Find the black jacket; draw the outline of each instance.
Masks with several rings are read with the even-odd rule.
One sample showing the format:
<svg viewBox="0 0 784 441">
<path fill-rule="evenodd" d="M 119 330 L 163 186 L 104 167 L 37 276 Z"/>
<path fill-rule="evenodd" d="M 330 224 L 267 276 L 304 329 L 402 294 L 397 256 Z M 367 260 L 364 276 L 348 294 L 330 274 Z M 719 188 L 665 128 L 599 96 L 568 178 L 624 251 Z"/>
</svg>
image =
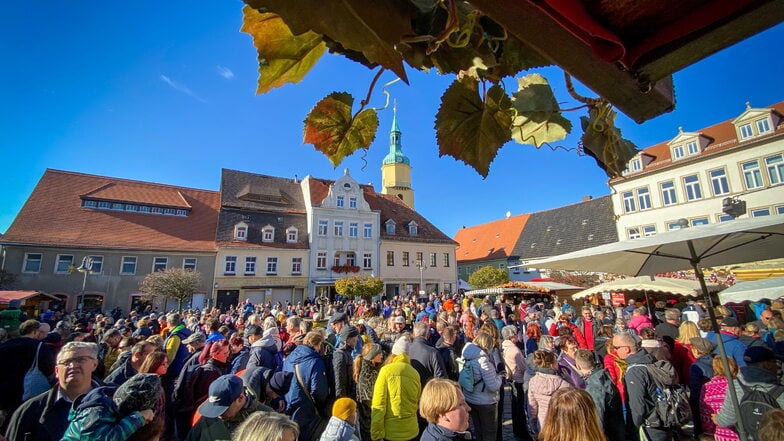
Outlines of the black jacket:
<svg viewBox="0 0 784 441">
<path fill-rule="evenodd" d="M 627 390 L 627 404 L 629 408 L 630 420 L 635 428 L 642 426 L 646 418 L 650 416 L 655 406 L 654 399 L 656 389 L 656 385 L 645 366 L 633 367 L 631 365 L 645 365 L 654 363 L 656 359 L 644 349 L 640 349 L 635 353 L 628 356 L 626 360 L 627 366 L 624 378 L 624 383 Z"/>
<path fill-rule="evenodd" d="M 8 441 L 60 441 L 69 424 L 68 419 L 71 403 L 63 399 L 57 401 L 58 388 L 57 386 L 44 393 L 30 399 L 23 404 L 13 413 L 6 434 Z"/>
<path fill-rule="evenodd" d="M 625 437 L 625 431 L 622 404 L 619 392 L 606 370 L 602 368 L 595 368 L 585 380 L 586 384 L 585 390 L 590 394 L 594 401 L 600 422 L 609 441 L 624 441 Z"/>
<path fill-rule="evenodd" d="M 3 363 L 3 373 L 0 377 L 0 409 L 5 410 L 9 413 L 13 412 L 22 402 L 23 390 L 23 378 L 32 365 L 40 341 L 29 337 L 17 337 L 0 344 L 0 359 Z M 55 362 L 55 356 L 51 348 L 47 344 L 42 344 L 38 357 L 38 369 L 48 378 L 53 378 Z"/>
<path fill-rule="evenodd" d="M 422 388 L 428 380 L 432 378 L 447 378 L 447 374 L 444 367 L 444 363 L 438 350 L 429 344 L 427 340 L 423 337 L 416 337 L 410 345 L 408 353 L 412 365 L 419 374 Z"/>
<path fill-rule="evenodd" d="M 353 378 L 353 365 L 351 355 L 353 348 L 347 346 L 345 342 L 341 342 L 338 347 L 334 352 L 332 362 L 334 372 L 335 384 L 335 394 L 336 398 L 347 397 L 354 399 L 356 396 L 356 383 Z"/>
</svg>

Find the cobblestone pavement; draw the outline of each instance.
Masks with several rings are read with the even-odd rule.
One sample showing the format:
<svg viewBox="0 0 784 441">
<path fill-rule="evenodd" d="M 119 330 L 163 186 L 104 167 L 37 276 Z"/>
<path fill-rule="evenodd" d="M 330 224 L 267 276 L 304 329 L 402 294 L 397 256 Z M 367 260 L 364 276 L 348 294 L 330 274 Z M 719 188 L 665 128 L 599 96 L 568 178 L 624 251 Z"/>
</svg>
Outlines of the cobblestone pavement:
<svg viewBox="0 0 784 441">
<path fill-rule="evenodd" d="M 512 415 L 512 410 L 511 399 L 512 391 L 510 386 L 506 385 L 504 393 L 503 414 L 503 420 L 502 433 L 503 441 L 515 441 L 516 439 L 513 432 Z"/>
</svg>

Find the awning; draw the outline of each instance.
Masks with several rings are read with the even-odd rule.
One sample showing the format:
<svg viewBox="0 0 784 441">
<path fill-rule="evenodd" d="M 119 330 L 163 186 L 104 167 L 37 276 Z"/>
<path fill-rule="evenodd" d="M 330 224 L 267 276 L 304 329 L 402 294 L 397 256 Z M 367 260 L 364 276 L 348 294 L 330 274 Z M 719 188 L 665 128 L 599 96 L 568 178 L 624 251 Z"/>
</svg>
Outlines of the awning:
<svg viewBox="0 0 784 441">
<path fill-rule="evenodd" d="M 23 301 L 29 298 L 37 296 L 42 296 L 52 300 L 60 301 L 61 299 L 52 295 L 43 292 L 37 291 L 0 291 L 0 304 L 5 304 L 10 303 L 11 300 L 18 300 Z"/>
</svg>

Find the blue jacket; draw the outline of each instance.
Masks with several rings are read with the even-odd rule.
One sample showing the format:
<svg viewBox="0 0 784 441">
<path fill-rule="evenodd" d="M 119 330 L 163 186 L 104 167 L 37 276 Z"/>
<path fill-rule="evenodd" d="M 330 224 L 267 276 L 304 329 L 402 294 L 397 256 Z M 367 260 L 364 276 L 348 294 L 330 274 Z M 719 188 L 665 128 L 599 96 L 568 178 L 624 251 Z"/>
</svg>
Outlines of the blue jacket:
<svg viewBox="0 0 784 441">
<path fill-rule="evenodd" d="M 727 334 L 721 333 L 722 339 L 724 345 L 726 354 L 731 357 L 734 358 L 739 368 L 746 366 L 743 356 L 745 351 L 747 348 L 745 344 L 740 341 L 737 337 Z M 714 351 L 715 356 L 719 354 L 719 349 L 718 347 L 715 333 L 709 333 L 706 337 L 707 339 L 717 346 Z"/>
<path fill-rule="evenodd" d="M 467 432 L 455 432 L 433 423 L 429 423 L 423 432 L 420 438 L 420 441 L 457 441 L 466 439 Z"/>
<path fill-rule="evenodd" d="M 337 417 L 332 416 L 329 420 L 327 425 L 320 437 L 320 441 L 359 441 L 359 433 L 356 427 L 352 426 L 347 422 Z"/>
<path fill-rule="evenodd" d="M 114 392 L 115 387 L 101 387 L 90 391 L 75 400 L 69 417 L 70 423 L 63 436 L 62 441 L 124 441 L 145 424 L 144 419 L 139 412 L 133 412 L 125 416 L 119 415 L 116 404 L 106 395 Z"/>
<path fill-rule="evenodd" d="M 312 432 L 316 427 L 319 420 L 317 411 L 328 413 L 327 405 L 329 389 L 325 364 L 319 353 L 309 346 L 303 344 L 296 347 L 285 360 L 283 366 L 283 372 L 290 372 L 294 373 L 290 388 L 285 398 L 288 405 L 286 412 L 300 427 L 300 439 L 311 439 Z M 298 371 L 302 382 L 309 392 L 316 405 L 308 397 L 306 393 L 302 388 L 296 374 L 295 366 L 299 366 Z"/>
<path fill-rule="evenodd" d="M 175 331 L 169 334 L 163 347 L 167 349 L 172 345 L 176 344 L 175 356 L 171 358 L 167 371 L 167 375 L 171 378 L 177 378 L 184 365 L 186 360 L 189 358 L 189 353 L 186 345 L 181 342 L 191 335 L 191 331 L 182 325 L 178 325 L 175 329 Z"/>
</svg>

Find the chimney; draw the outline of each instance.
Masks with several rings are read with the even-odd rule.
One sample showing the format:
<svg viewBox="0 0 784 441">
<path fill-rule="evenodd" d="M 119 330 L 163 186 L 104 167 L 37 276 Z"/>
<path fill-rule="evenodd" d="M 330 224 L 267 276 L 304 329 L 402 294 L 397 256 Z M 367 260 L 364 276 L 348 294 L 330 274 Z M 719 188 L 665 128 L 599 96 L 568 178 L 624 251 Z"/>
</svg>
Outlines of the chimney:
<svg viewBox="0 0 784 441">
<path fill-rule="evenodd" d="M 593 199 L 593 197 L 589 195 L 585 196 L 583 196 L 582 201 L 582 202 L 586 202 L 589 201 Z"/>
</svg>

